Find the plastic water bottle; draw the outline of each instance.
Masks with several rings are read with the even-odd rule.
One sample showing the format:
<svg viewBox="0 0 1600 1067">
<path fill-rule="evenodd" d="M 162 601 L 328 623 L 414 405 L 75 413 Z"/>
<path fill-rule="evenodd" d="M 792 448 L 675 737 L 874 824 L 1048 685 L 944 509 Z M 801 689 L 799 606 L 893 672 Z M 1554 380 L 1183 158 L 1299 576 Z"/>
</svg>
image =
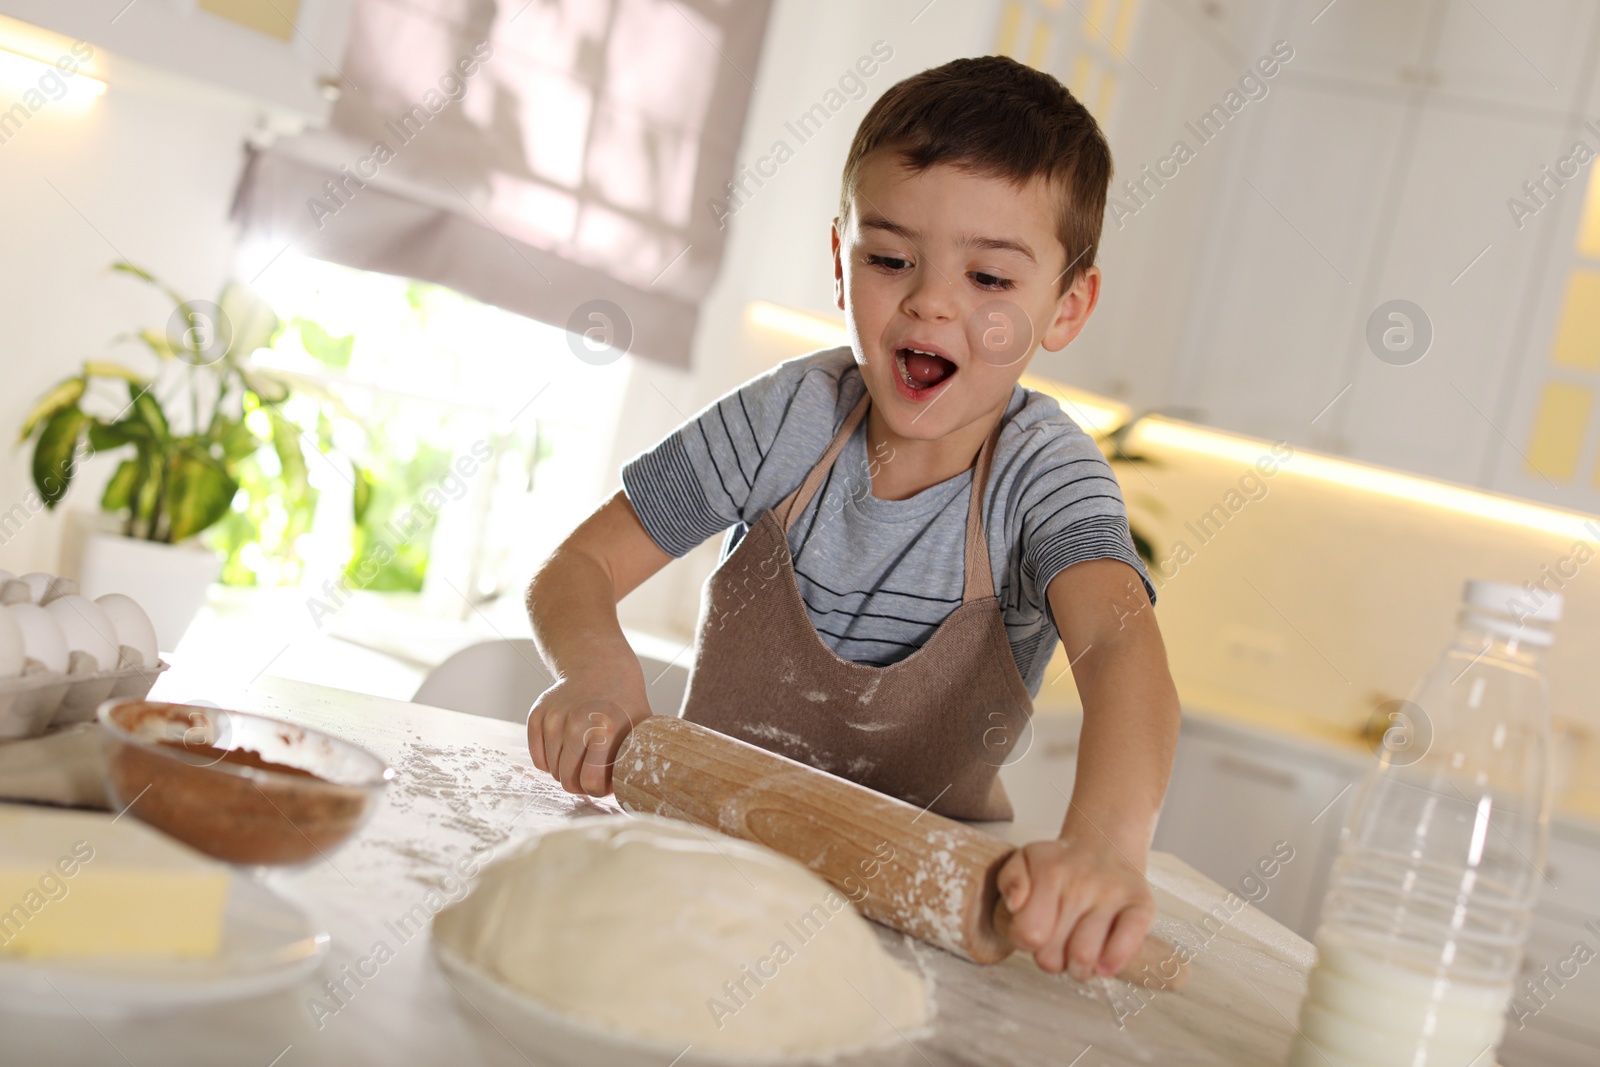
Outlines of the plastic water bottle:
<svg viewBox="0 0 1600 1067">
<path fill-rule="evenodd" d="M 1348 816 L 1316 940 L 1318 955 L 1289 1059 L 1291 1067 L 1492 1067 L 1525 945 L 1548 842 L 1550 729 L 1542 659 L 1561 611 L 1561 596 L 1499 583 L 1468 581 L 1455 637 L 1412 697 L 1395 712 L 1377 765 L 1367 774 Z"/>
</svg>

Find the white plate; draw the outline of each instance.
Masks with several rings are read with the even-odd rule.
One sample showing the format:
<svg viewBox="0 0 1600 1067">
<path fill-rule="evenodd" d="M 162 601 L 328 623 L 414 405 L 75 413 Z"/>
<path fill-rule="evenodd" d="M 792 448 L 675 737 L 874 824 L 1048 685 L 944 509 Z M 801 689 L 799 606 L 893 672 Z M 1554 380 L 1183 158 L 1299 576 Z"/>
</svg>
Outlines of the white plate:
<svg viewBox="0 0 1600 1067">
<path fill-rule="evenodd" d="M 11 1010 L 54 1015 L 105 1018 L 170 1011 L 185 1007 L 257 996 L 291 986 L 316 969 L 329 949 L 330 938 L 302 910 L 246 876 L 233 877 L 224 914 L 219 954 L 205 959 L 108 958 L 42 961 L 0 957 L 0 1005 Z"/>
</svg>

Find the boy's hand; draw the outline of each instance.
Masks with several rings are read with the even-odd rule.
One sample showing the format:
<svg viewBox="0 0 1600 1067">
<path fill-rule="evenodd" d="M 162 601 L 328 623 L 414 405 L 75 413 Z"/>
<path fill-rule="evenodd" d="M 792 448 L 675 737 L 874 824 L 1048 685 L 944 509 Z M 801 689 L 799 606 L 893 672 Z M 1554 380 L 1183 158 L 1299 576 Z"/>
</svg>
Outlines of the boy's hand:
<svg viewBox="0 0 1600 1067">
<path fill-rule="evenodd" d="M 1000 868 L 998 886 L 1012 914 L 1011 937 L 1014 948 L 1031 953 L 1040 968 L 1052 974 L 1067 970 L 1075 980 L 1085 981 L 1094 975 L 1114 975 L 1123 968 L 1149 932 L 1156 914 L 1153 899 L 1143 874 L 1103 836 L 1092 832 L 1074 838 L 1030 843 L 1021 848 Z"/>
<path fill-rule="evenodd" d="M 535 767 L 554 776 L 568 793 L 603 796 L 612 792 L 612 768 L 618 749 L 635 724 L 651 714 L 644 692 L 633 692 L 626 684 L 626 672 L 601 668 L 590 674 L 568 676 L 544 692 L 531 708 L 527 726 L 530 751 Z"/>
</svg>

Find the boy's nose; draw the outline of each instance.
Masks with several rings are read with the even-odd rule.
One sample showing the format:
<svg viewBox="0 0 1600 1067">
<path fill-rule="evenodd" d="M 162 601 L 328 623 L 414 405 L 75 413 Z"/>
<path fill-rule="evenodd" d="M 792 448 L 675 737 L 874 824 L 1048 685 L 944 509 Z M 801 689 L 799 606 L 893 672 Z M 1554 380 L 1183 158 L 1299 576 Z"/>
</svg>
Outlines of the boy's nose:
<svg viewBox="0 0 1600 1067">
<path fill-rule="evenodd" d="M 917 284 L 905 300 L 905 308 L 908 314 L 916 318 L 929 321 L 942 321 L 952 319 L 958 312 L 953 283 L 932 269 L 921 271 Z"/>
</svg>

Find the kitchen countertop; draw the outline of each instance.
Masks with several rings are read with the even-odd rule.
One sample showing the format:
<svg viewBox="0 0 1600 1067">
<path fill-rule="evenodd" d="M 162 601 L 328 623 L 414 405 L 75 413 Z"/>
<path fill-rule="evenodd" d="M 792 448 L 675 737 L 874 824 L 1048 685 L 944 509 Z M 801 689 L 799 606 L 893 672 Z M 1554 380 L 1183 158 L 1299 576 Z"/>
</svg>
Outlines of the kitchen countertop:
<svg viewBox="0 0 1600 1067">
<path fill-rule="evenodd" d="M 216 700 L 328 730 L 372 749 L 392 763 L 397 774 L 383 805 L 358 837 L 323 863 L 268 877 L 271 888 L 307 908 L 334 936 L 331 953 L 320 974 L 283 993 L 154 1018 L 109 1021 L 0 1014 L 5 1040 L 0 1063 L 179 1065 L 219 1063 L 279 1067 L 320 1064 L 539 1064 L 538 1047 L 518 1047 L 444 976 L 421 932 L 401 941 L 390 922 L 416 906 L 459 891 L 445 877 L 457 859 L 587 815 L 615 812 L 614 802 L 571 797 L 531 766 L 521 725 L 268 677 Z M 934 985 L 938 1014 L 932 1033 L 873 1060 L 946 1066 L 999 1063 L 1124 1065 L 1153 1063 L 1277 1067 L 1286 1054 L 1313 953 L 1306 942 L 1247 905 L 1235 915 L 1223 904 L 1227 892 L 1170 855 L 1155 853 L 1148 871 L 1160 912 L 1156 932 L 1195 951 L 1191 984 L 1183 994 L 1135 994 L 1132 986 L 1103 980 L 1090 987 L 1045 974 L 1022 956 L 985 969 L 881 929 L 889 950 L 921 967 Z M 380 941 L 393 953 L 372 976 L 337 1000 L 329 999 L 322 985 L 374 951 Z M 164 679 L 154 697 L 177 698 L 179 681 Z M 1208 910 L 1226 918 L 1200 926 Z"/>
</svg>

